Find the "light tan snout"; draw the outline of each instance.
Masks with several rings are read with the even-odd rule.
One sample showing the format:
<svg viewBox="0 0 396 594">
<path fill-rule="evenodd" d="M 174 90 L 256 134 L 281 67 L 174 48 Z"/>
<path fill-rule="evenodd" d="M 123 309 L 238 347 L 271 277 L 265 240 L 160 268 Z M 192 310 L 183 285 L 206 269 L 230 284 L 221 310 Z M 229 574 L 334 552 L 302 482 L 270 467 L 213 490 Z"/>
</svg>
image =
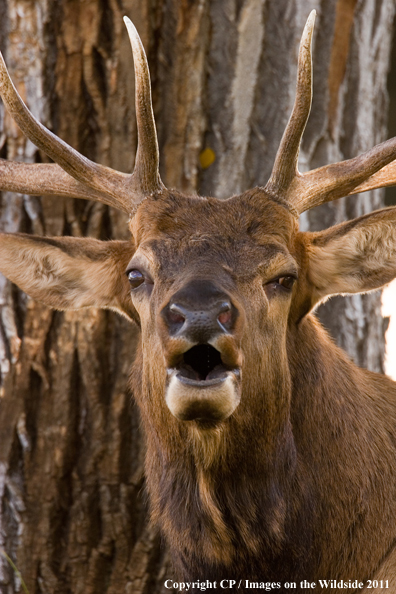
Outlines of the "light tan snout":
<svg viewBox="0 0 396 594">
<path fill-rule="evenodd" d="M 244 317 L 229 294 L 210 280 L 202 279 L 194 279 L 173 295 L 162 309 L 160 316 L 160 333 L 164 349 L 168 375 L 166 391 L 166 403 L 173 415 L 180 420 L 213 423 L 220 422 L 231 416 L 240 402 L 240 394 L 242 355 L 238 344 Z"/>
</svg>

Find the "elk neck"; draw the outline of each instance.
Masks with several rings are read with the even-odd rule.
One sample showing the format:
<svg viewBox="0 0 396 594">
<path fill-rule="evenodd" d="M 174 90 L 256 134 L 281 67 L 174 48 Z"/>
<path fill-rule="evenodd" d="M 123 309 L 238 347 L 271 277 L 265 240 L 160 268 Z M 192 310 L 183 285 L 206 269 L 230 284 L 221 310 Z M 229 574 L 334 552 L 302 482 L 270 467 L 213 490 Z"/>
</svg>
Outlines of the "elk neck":
<svg viewBox="0 0 396 594">
<path fill-rule="evenodd" d="M 142 350 L 134 367 L 132 387 L 139 404 L 147 440 L 146 477 L 152 516 L 181 558 L 175 561 L 180 570 L 193 566 L 198 546 L 206 563 L 208 574 L 212 563 L 226 567 L 236 563 L 241 543 L 253 559 L 261 558 L 260 551 L 266 550 L 268 555 L 268 568 L 274 567 L 276 557 L 287 547 L 288 532 L 301 533 L 301 550 L 308 551 L 310 542 L 306 530 L 299 530 L 299 524 L 312 512 L 309 489 L 299 475 L 299 466 L 290 418 L 290 404 L 292 396 L 292 384 L 286 356 L 282 362 L 270 352 L 264 350 L 265 354 L 261 361 L 256 361 L 254 375 L 245 370 L 243 374 L 241 403 L 231 417 L 217 426 L 202 428 L 195 421 L 187 422 L 178 421 L 170 414 L 163 396 L 162 403 L 156 397 L 164 391 L 165 378 L 158 377 L 151 366 L 145 366 Z M 182 554 L 178 545 L 182 534 L 184 550 Z M 151 360 L 162 355 L 150 353 Z"/>
<path fill-rule="evenodd" d="M 367 430 L 367 418 L 361 427 L 354 422 L 354 435 L 350 431 L 349 416 L 355 414 L 350 393 L 355 384 L 369 381 L 368 372 L 356 368 L 341 351 L 337 349 L 313 316 L 307 315 L 303 322 L 288 332 L 288 357 L 283 361 L 267 359 L 257 360 L 254 378 L 244 369 L 241 402 L 234 414 L 217 426 L 202 428 L 195 422 L 179 422 L 157 398 L 162 380 L 145 367 L 140 350 L 132 375 L 132 387 L 140 406 L 147 439 L 146 476 L 153 521 L 159 525 L 172 546 L 175 563 L 183 575 L 190 575 L 194 568 L 205 564 L 208 576 L 217 574 L 219 567 L 233 567 L 242 574 L 249 567 L 251 576 L 256 571 L 255 564 L 260 559 L 257 571 L 262 573 L 265 558 L 269 576 L 275 575 L 279 565 L 286 571 L 308 575 L 317 561 L 314 557 L 315 543 L 324 536 L 315 526 L 319 520 L 321 526 L 336 525 L 345 527 L 351 520 L 348 514 L 358 499 L 364 497 L 367 489 L 358 472 L 351 473 L 348 464 L 342 465 L 336 462 L 341 453 L 346 458 L 360 447 L 355 433 Z M 343 500 L 343 507 L 327 501 L 327 486 L 333 482 L 344 485 L 335 495 Z M 340 535 L 334 530 L 335 536 L 324 545 L 330 560 L 332 547 Z M 333 378 L 339 389 L 335 400 L 333 391 L 329 391 L 329 377 Z M 327 465 L 323 465 L 322 451 L 325 435 Z M 370 417 L 370 410 L 364 406 L 358 417 Z M 328 509 L 339 518 L 327 517 Z M 243 543 L 244 559 L 238 554 Z"/>
</svg>

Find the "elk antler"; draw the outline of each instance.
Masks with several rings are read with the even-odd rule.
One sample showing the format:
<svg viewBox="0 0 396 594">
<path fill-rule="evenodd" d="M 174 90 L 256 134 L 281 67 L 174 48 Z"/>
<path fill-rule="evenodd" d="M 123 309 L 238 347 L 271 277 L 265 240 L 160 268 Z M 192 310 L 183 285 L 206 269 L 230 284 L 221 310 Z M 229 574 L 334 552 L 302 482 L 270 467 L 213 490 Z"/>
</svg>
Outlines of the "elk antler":
<svg viewBox="0 0 396 594">
<path fill-rule="evenodd" d="M 312 10 L 305 26 L 299 50 L 296 96 L 292 114 L 283 135 L 270 178 L 265 187 L 265 191 L 286 200 L 299 213 L 329 201 L 368 190 L 396 184 L 396 163 L 388 165 L 396 159 L 396 138 L 384 142 L 355 158 L 315 169 L 302 175 L 296 168 L 302 135 L 310 112 L 312 97 L 312 63 L 311 50 L 313 30 L 316 12 Z"/>
<path fill-rule="evenodd" d="M 124 22 L 126 25 L 132 48 L 134 61 L 136 87 L 135 96 L 138 137 L 138 145 L 135 163 L 134 178 L 135 185 L 146 194 L 165 189 L 159 174 L 159 151 L 154 116 L 152 107 L 150 75 L 146 55 L 141 40 L 135 27 L 128 17 L 124 16 Z"/>
<path fill-rule="evenodd" d="M 147 194 L 164 190 L 159 174 L 159 153 L 151 101 L 150 77 L 145 52 L 137 32 L 131 22 L 125 17 L 134 57 L 136 88 L 136 106 L 138 137 L 138 147 L 134 171 L 132 175 L 123 173 L 93 162 L 79 153 L 47 129 L 33 116 L 24 103 L 13 85 L 1 53 L 0 54 L 0 94 L 9 113 L 27 137 L 59 165 L 11 163 L 0 160 L 0 189 L 15 191 L 32 194 L 56 194 L 99 201 L 116 207 L 129 213 Z"/>
<path fill-rule="evenodd" d="M 291 116 L 284 132 L 275 160 L 271 176 L 265 188 L 269 193 L 283 194 L 287 191 L 295 177 L 299 174 L 297 170 L 299 150 L 302 137 L 310 112 L 312 100 L 312 64 L 311 47 L 316 11 L 312 10 L 309 16 L 304 29 L 300 44 L 298 60 L 298 68 L 296 96 Z"/>
<path fill-rule="evenodd" d="M 120 203 L 120 201 L 110 195 L 97 191 L 74 179 L 56 164 L 30 164 L 8 161 L 0 159 L 0 190 L 32 195 L 50 195 L 84 199 L 98 201 L 115 207 L 128 213 L 129 209 L 124 208 Z"/>
</svg>

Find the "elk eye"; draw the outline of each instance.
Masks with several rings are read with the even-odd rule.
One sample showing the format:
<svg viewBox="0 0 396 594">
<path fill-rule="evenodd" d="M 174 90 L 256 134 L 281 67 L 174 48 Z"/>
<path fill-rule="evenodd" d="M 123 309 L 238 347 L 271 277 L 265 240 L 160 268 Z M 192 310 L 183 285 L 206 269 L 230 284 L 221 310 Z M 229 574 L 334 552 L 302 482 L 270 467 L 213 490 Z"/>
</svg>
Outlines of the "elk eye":
<svg viewBox="0 0 396 594">
<path fill-rule="evenodd" d="M 127 272 L 127 274 L 128 280 L 130 284 L 132 289 L 134 289 L 138 287 L 143 283 L 145 279 L 143 274 L 138 270 L 137 269 L 133 269 Z"/>
<path fill-rule="evenodd" d="M 288 290 L 291 290 L 296 279 L 295 277 L 291 276 L 283 276 L 285 277 L 280 277 L 277 281 L 279 285 Z"/>
<path fill-rule="evenodd" d="M 296 277 L 292 275 L 285 275 L 285 276 L 274 279 L 266 284 L 264 287 L 266 293 L 269 298 L 282 293 L 290 293 L 292 289 L 293 285 L 296 280 Z"/>
</svg>

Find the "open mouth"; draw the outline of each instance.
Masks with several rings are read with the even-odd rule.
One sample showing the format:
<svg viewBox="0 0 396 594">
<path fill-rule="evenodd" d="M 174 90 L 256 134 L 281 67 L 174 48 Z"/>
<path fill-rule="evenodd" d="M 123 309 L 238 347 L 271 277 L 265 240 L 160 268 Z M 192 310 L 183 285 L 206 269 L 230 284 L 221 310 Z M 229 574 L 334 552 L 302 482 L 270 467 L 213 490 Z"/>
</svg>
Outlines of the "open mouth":
<svg viewBox="0 0 396 594">
<path fill-rule="evenodd" d="M 239 370 L 225 365 L 222 360 L 220 352 L 209 344 L 198 344 L 193 347 L 184 353 L 182 360 L 176 367 L 176 373 L 178 380 L 185 384 L 193 385 L 197 387 L 208 387 L 225 381 L 230 371 L 239 377 Z"/>
<path fill-rule="evenodd" d="M 208 343 L 196 345 L 182 354 L 177 364 L 168 369 L 168 377 L 166 393 L 166 402 L 171 413 L 181 421 L 196 421 L 200 423 L 216 423 L 229 417 L 234 411 L 240 400 L 240 368 L 236 365 L 226 364 L 222 358 L 222 353 Z"/>
</svg>

